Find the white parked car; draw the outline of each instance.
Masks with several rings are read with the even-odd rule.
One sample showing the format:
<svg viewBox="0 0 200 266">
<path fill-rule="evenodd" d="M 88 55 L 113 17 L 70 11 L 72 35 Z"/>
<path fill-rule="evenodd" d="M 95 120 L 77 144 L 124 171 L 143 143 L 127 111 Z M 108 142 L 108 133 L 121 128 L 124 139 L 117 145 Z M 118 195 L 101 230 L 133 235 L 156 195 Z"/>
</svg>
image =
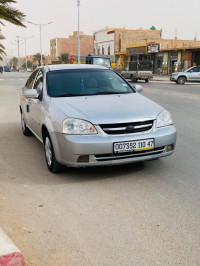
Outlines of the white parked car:
<svg viewBox="0 0 200 266">
<path fill-rule="evenodd" d="M 119 75 L 110 69 L 104 67 L 93 65 L 52 65 L 39 68 L 32 73 L 21 92 L 21 99 L 20 106 L 22 129 L 24 135 L 27 136 L 33 133 L 44 145 L 46 160 L 48 168 L 51 172 L 56 172 L 60 171 L 62 165 L 78 167 L 109 165 L 114 165 L 154 159 L 170 155 L 174 152 L 176 140 L 176 130 L 173 124 L 170 113 L 162 107 L 150 100 L 140 94 L 143 88 L 139 85 L 132 86 Z"/>
<path fill-rule="evenodd" d="M 194 66 L 196 67 L 191 67 L 191 68 L 183 72 L 180 72 L 172 73 L 170 77 L 170 80 L 176 82 L 178 84 L 184 84 L 186 82 L 200 82 L 200 66 Z"/>
</svg>

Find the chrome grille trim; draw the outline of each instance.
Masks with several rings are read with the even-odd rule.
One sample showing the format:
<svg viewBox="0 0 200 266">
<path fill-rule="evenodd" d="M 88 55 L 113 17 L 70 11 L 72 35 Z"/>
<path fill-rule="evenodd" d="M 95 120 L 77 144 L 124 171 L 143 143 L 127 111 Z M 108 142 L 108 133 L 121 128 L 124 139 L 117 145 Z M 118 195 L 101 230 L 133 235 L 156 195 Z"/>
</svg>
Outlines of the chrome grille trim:
<svg viewBox="0 0 200 266">
<path fill-rule="evenodd" d="M 101 124 L 99 125 L 104 132 L 109 135 L 126 134 L 141 133 L 145 132 L 150 131 L 153 127 L 154 120 L 149 120 L 145 121 L 141 121 L 124 123 L 110 124 Z"/>
</svg>

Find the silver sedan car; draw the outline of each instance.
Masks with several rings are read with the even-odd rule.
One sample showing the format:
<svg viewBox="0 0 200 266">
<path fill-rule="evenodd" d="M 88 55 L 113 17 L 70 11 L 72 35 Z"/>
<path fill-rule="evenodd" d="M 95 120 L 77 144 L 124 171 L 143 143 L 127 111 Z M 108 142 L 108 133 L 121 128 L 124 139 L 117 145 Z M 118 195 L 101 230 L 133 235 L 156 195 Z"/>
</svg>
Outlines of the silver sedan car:
<svg viewBox="0 0 200 266">
<path fill-rule="evenodd" d="M 44 145 L 47 166 L 50 171 L 55 173 L 61 171 L 63 165 L 75 167 L 80 167 L 122 164 L 154 159 L 170 155 L 174 152 L 176 140 L 176 130 L 169 112 L 154 102 L 141 95 L 142 87 L 139 85 L 132 86 L 124 79 L 112 70 L 105 67 L 90 65 L 52 65 L 38 68 L 30 76 L 21 92 L 20 110 L 23 135 L 28 136 L 34 134 Z"/>
</svg>

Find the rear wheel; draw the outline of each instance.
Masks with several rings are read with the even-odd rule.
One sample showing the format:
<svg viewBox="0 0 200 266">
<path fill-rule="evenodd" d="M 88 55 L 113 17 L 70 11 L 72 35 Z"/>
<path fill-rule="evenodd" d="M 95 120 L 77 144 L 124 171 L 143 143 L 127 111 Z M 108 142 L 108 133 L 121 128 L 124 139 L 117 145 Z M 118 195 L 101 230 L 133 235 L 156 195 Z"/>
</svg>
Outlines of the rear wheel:
<svg viewBox="0 0 200 266">
<path fill-rule="evenodd" d="M 148 83 L 149 81 L 149 79 L 145 79 L 145 82 Z"/>
<path fill-rule="evenodd" d="M 26 126 L 26 124 L 23 112 L 21 112 L 21 121 L 22 131 L 25 136 L 29 136 L 33 135 L 33 134 L 30 129 Z"/>
<path fill-rule="evenodd" d="M 178 84 L 184 84 L 186 82 L 186 78 L 183 76 L 182 76 L 178 78 L 177 83 Z"/>
<path fill-rule="evenodd" d="M 46 161 L 48 169 L 53 173 L 58 173 L 62 171 L 63 167 L 60 163 L 57 162 L 54 151 L 53 147 L 52 142 L 48 133 L 47 133 L 44 140 L 44 145 Z"/>
</svg>

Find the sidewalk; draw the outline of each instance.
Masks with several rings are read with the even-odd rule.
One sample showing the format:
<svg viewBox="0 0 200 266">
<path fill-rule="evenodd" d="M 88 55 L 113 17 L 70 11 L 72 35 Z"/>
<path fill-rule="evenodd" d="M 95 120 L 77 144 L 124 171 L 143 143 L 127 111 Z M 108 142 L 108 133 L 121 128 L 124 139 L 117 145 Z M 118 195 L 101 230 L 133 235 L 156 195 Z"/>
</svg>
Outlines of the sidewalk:
<svg viewBox="0 0 200 266">
<path fill-rule="evenodd" d="M 154 74 L 153 77 L 152 81 L 170 81 L 170 75 L 162 75 Z"/>
</svg>

